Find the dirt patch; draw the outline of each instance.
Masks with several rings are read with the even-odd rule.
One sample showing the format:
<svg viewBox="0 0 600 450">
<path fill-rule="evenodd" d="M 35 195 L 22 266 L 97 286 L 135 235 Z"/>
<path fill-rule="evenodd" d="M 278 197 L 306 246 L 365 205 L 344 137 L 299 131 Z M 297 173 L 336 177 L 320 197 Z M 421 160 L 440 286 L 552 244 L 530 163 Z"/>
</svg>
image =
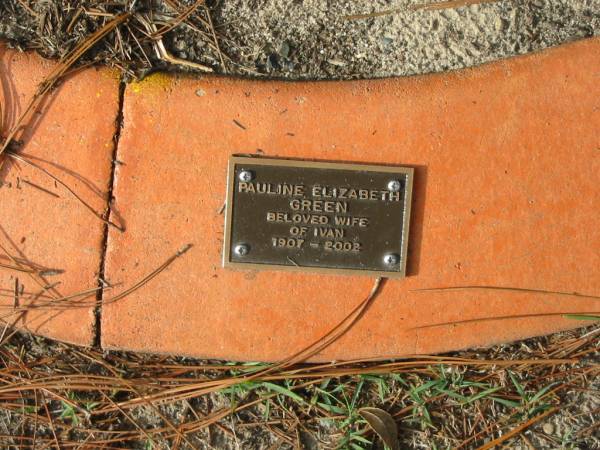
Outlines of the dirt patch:
<svg viewBox="0 0 600 450">
<path fill-rule="evenodd" d="M 380 442 L 357 413 L 363 407 L 377 407 L 391 414 L 398 425 L 400 447 L 418 449 L 445 448 L 475 448 L 508 435 L 513 437 L 502 442 L 505 448 L 528 450 L 532 448 L 598 449 L 597 419 L 600 406 L 599 347 L 600 327 L 595 326 L 514 343 L 444 355 L 435 363 L 412 360 L 352 364 L 334 363 L 329 366 L 296 366 L 267 378 L 229 384 L 226 380 L 257 372 L 266 366 L 256 363 L 235 363 L 87 349 L 17 332 L 0 347 L 0 442 L 4 448 L 76 447 L 154 449 L 184 448 L 205 449 L 347 449 L 381 448 Z M 519 433 L 508 434 L 527 423 L 531 424 Z M 217 389 L 210 388 L 215 383 L 224 383 Z"/>
<path fill-rule="evenodd" d="M 188 19 L 164 35 L 164 47 L 173 56 L 185 62 L 200 63 L 220 73 L 248 76 L 267 76 L 295 79 L 365 78 L 421 74 L 463 68 L 506 57 L 525 53 L 600 33 L 600 0 L 507 0 L 442 10 L 415 9 L 423 0 L 333 2 L 326 0 L 223 0 L 209 2 L 196 10 Z M 28 4 L 26 0 L 4 0 L 0 5 L 0 36 L 23 48 L 34 48 L 47 56 L 59 57 L 104 23 L 108 16 L 129 10 L 145 22 L 168 23 L 178 13 L 163 1 L 104 2 L 53 0 Z M 128 68 L 131 75 L 142 75 L 156 69 L 195 70 L 188 65 L 167 62 L 156 54 L 156 49 L 144 39 L 144 26 L 135 23 L 123 26 L 109 39 L 99 45 L 88 59 Z M 377 17 L 352 19 L 348 16 L 389 11 L 393 11 Z M 180 3 L 188 5 L 194 3 L 189 0 Z"/>
<path fill-rule="evenodd" d="M 411 11 L 410 7 L 423 2 L 413 0 L 396 2 L 378 1 L 336 2 L 322 1 L 294 1 L 277 0 L 267 2 L 225 1 L 216 9 L 215 19 L 224 35 L 237 45 L 227 49 L 244 65 L 263 73 L 294 78 L 325 78 L 380 77 L 398 75 L 411 75 L 462 68 L 513 55 L 526 53 L 570 40 L 592 35 L 600 31 L 600 2 L 574 0 L 505 1 L 452 9 L 432 11 Z M 376 18 L 348 20 L 346 16 L 384 10 L 398 7 L 400 11 Z"/>
</svg>

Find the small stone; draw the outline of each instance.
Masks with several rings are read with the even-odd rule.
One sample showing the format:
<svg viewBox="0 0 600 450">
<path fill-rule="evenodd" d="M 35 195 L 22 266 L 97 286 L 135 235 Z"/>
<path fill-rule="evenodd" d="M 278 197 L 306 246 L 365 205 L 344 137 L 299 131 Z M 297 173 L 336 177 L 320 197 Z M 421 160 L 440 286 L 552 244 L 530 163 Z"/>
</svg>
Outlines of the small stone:
<svg viewBox="0 0 600 450">
<path fill-rule="evenodd" d="M 380 38 L 380 41 L 381 45 L 385 48 L 389 47 L 393 40 L 392 38 L 385 36 L 384 36 Z"/>
<path fill-rule="evenodd" d="M 290 45 L 286 42 L 284 41 L 281 45 L 279 51 L 279 55 L 283 58 L 288 58 L 290 51 Z"/>
<path fill-rule="evenodd" d="M 197 96 L 201 97 L 206 95 L 206 91 L 200 88 L 195 91 L 196 96 Z"/>
<path fill-rule="evenodd" d="M 186 49 L 187 45 L 185 41 L 181 40 L 178 40 L 174 42 L 174 48 L 178 51 L 182 51 Z"/>
<path fill-rule="evenodd" d="M 268 56 L 267 61 L 267 65 L 268 69 L 272 69 L 277 70 L 280 68 L 279 59 L 279 55 L 275 53 L 272 53 Z"/>
<path fill-rule="evenodd" d="M 347 64 L 343 61 L 335 59 L 328 59 L 327 62 L 332 65 L 342 67 L 346 65 Z"/>
<path fill-rule="evenodd" d="M 544 433 L 548 435 L 552 435 L 554 432 L 554 425 L 551 423 L 545 423 L 542 428 Z"/>
<path fill-rule="evenodd" d="M 507 29 L 508 27 L 508 22 L 504 19 L 500 17 L 497 17 L 494 23 L 495 28 L 497 31 L 501 31 Z"/>
<path fill-rule="evenodd" d="M 591 408 L 586 404 L 583 404 L 581 407 L 581 412 L 585 414 L 589 413 L 591 412 Z"/>
</svg>

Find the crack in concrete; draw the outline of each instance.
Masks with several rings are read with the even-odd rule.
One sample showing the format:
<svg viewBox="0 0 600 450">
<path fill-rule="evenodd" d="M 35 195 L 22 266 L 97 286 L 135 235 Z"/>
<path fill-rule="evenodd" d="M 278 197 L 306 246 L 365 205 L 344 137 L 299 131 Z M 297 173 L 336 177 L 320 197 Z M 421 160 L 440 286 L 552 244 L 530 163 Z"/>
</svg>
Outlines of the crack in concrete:
<svg viewBox="0 0 600 450">
<path fill-rule="evenodd" d="M 113 146 L 111 162 L 111 170 L 107 187 L 107 194 L 105 211 L 102 217 L 108 221 L 112 213 L 113 193 L 117 160 L 118 148 L 122 130 L 124 126 L 124 101 L 126 84 L 122 79 L 119 85 L 118 109 L 115 121 L 115 132 L 113 136 Z M 93 332 L 94 336 L 92 345 L 96 348 L 101 348 L 102 308 L 102 302 L 104 295 L 104 289 L 107 285 L 105 278 L 105 268 L 106 258 L 110 228 L 109 223 L 104 223 L 100 260 L 98 274 L 98 289 L 96 297 L 96 305 L 94 309 L 94 323 Z"/>
</svg>

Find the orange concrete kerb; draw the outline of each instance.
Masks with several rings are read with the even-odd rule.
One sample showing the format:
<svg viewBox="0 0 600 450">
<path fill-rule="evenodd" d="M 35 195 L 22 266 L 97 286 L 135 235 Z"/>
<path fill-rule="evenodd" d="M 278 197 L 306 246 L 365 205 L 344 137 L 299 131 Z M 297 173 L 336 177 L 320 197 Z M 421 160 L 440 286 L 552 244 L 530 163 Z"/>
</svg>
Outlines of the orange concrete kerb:
<svg viewBox="0 0 600 450">
<path fill-rule="evenodd" d="M 124 126 L 119 144 L 114 190 L 117 209 L 127 218 L 127 233 L 109 235 L 105 274 L 110 281 L 131 285 L 187 243 L 195 247 L 154 281 L 122 301 L 104 307 L 102 318 L 102 345 L 108 347 L 242 360 L 277 360 L 303 348 L 328 331 L 369 293 L 374 280 L 363 277 L 225 269 L 221 265 L 227 159 L 234 153 L 248 153 L 276 157 L 408 165 L 415 168 L 412 221 L 409 248 L 409 278 L 387 282 L 369 311 L 347 335 L 315 357 L 320 360 L 394 356 L 445 351 L 501 342 L 552 332 L 582 324 L 562 317 L 565 312 L 599 311 L 597 299 L 525 292 L 484 290 L 420 291 L 429 288 L 460 286 L 505 286 L 599 295 L 600 231 L 599 98 L 596 94 L 600 69 L 600 40 L 592 39 L 531 55 L 452 73 L 403 79 L 342 82 L 284 82 L 154 76 L 125 90 Z"/>
<path fill-rule="evenodd" d="M 104 225 L 91 214 L 63 187 L 42 172 L 25 163 L 6 159 L 0 173 L 0 203 L 1 207 L 0 244 L 4 250 L 0 251 L 0 286 L 3 319 L 21 325 L 30 331 L 73 343 L 90 345 L 94 338 L 94 320 L 93 307 L 67 311 L 28 311 L 24 316 L 12 313 L 13 304 L 24 306 L 31 303 L 38 305 L 65 296 L 97 287 L 101 260 Z M 118 111 L 118 78 L 110 71 L 90 69 L 82 71 L 66 79 L 18 136 L 22 144 L 19 152 L 29 160 L 61 179 L 97 211 L 103 212 L 107 205 L 115 122 Z M 55 65 L 32 54 L 23 54 L 0 46 L 0 103 L 2 107 L 1 132 L 5 133 L 14 124 L 34 93 L 37 86 Z M 29 274 L 5 267 L 14 265 L 11 256 L 28 267 L 35 266 L 46 274 L 41 282 L 35 282 Z M 59 274 L 45 269 L 56 269 L 63 272 Z"/>
<path fill-rule="evenodd" d="M 415 168 L 407 278 L 388 280 L 360 321 L 342 338 L 315 356 L 314 360 L 381 358 L 440 352 L 515 340 L 583 325 L 563 314 L 600 312 L 600 226 L 599 98 L 600 41 L 597 37 L 534 54 L 451 73 L 398 79 L 338 82 L 287 82 L 153 75 L 124 89 L 122 126 L 118 143 L 119 89 L 117 78 L 108 70 L 82 69 L 63 83 L 21 137 L 21 152 L 69 184 L 96 212 L 104 213 L 112 189 L 112 213 L 124 218 L 126 232 L 108 229 L 65 189 L 31 166 L 7 160 L 0 174 L 0 243 L 12 256 L 42 269 L 60 269 L 64 273 L 47 276 L 47 295 L 66 295 L 109 283 L 104 300 L 134 286 L 186 244 L 194 246 L 159 275 L 123 299 L 103 306 L 96 330 L 93 307 L 59 312 L 29 312 L 16 324 L 46 336 L 87 345 L 100 337 L 102 347 L 238 360 L 278 360 L 306 347 L 331 329 L 370 293 L 375 280 L 369 277 L 222 268 L 227 162 L 232 154 L 248 153 L 260 156 L 409 166 Z M 2 130 L 3 134 L 53 64 L 34 56 L 19 54 L 0 47 Z M 0 253 L 0 284 L 3 314 L 41 288 L 25 273 L 9 268 L 15 262 Z M 551 292 L 479 289 L 427 290 L 461 286 L 513 287 Z"/>
</svg>

